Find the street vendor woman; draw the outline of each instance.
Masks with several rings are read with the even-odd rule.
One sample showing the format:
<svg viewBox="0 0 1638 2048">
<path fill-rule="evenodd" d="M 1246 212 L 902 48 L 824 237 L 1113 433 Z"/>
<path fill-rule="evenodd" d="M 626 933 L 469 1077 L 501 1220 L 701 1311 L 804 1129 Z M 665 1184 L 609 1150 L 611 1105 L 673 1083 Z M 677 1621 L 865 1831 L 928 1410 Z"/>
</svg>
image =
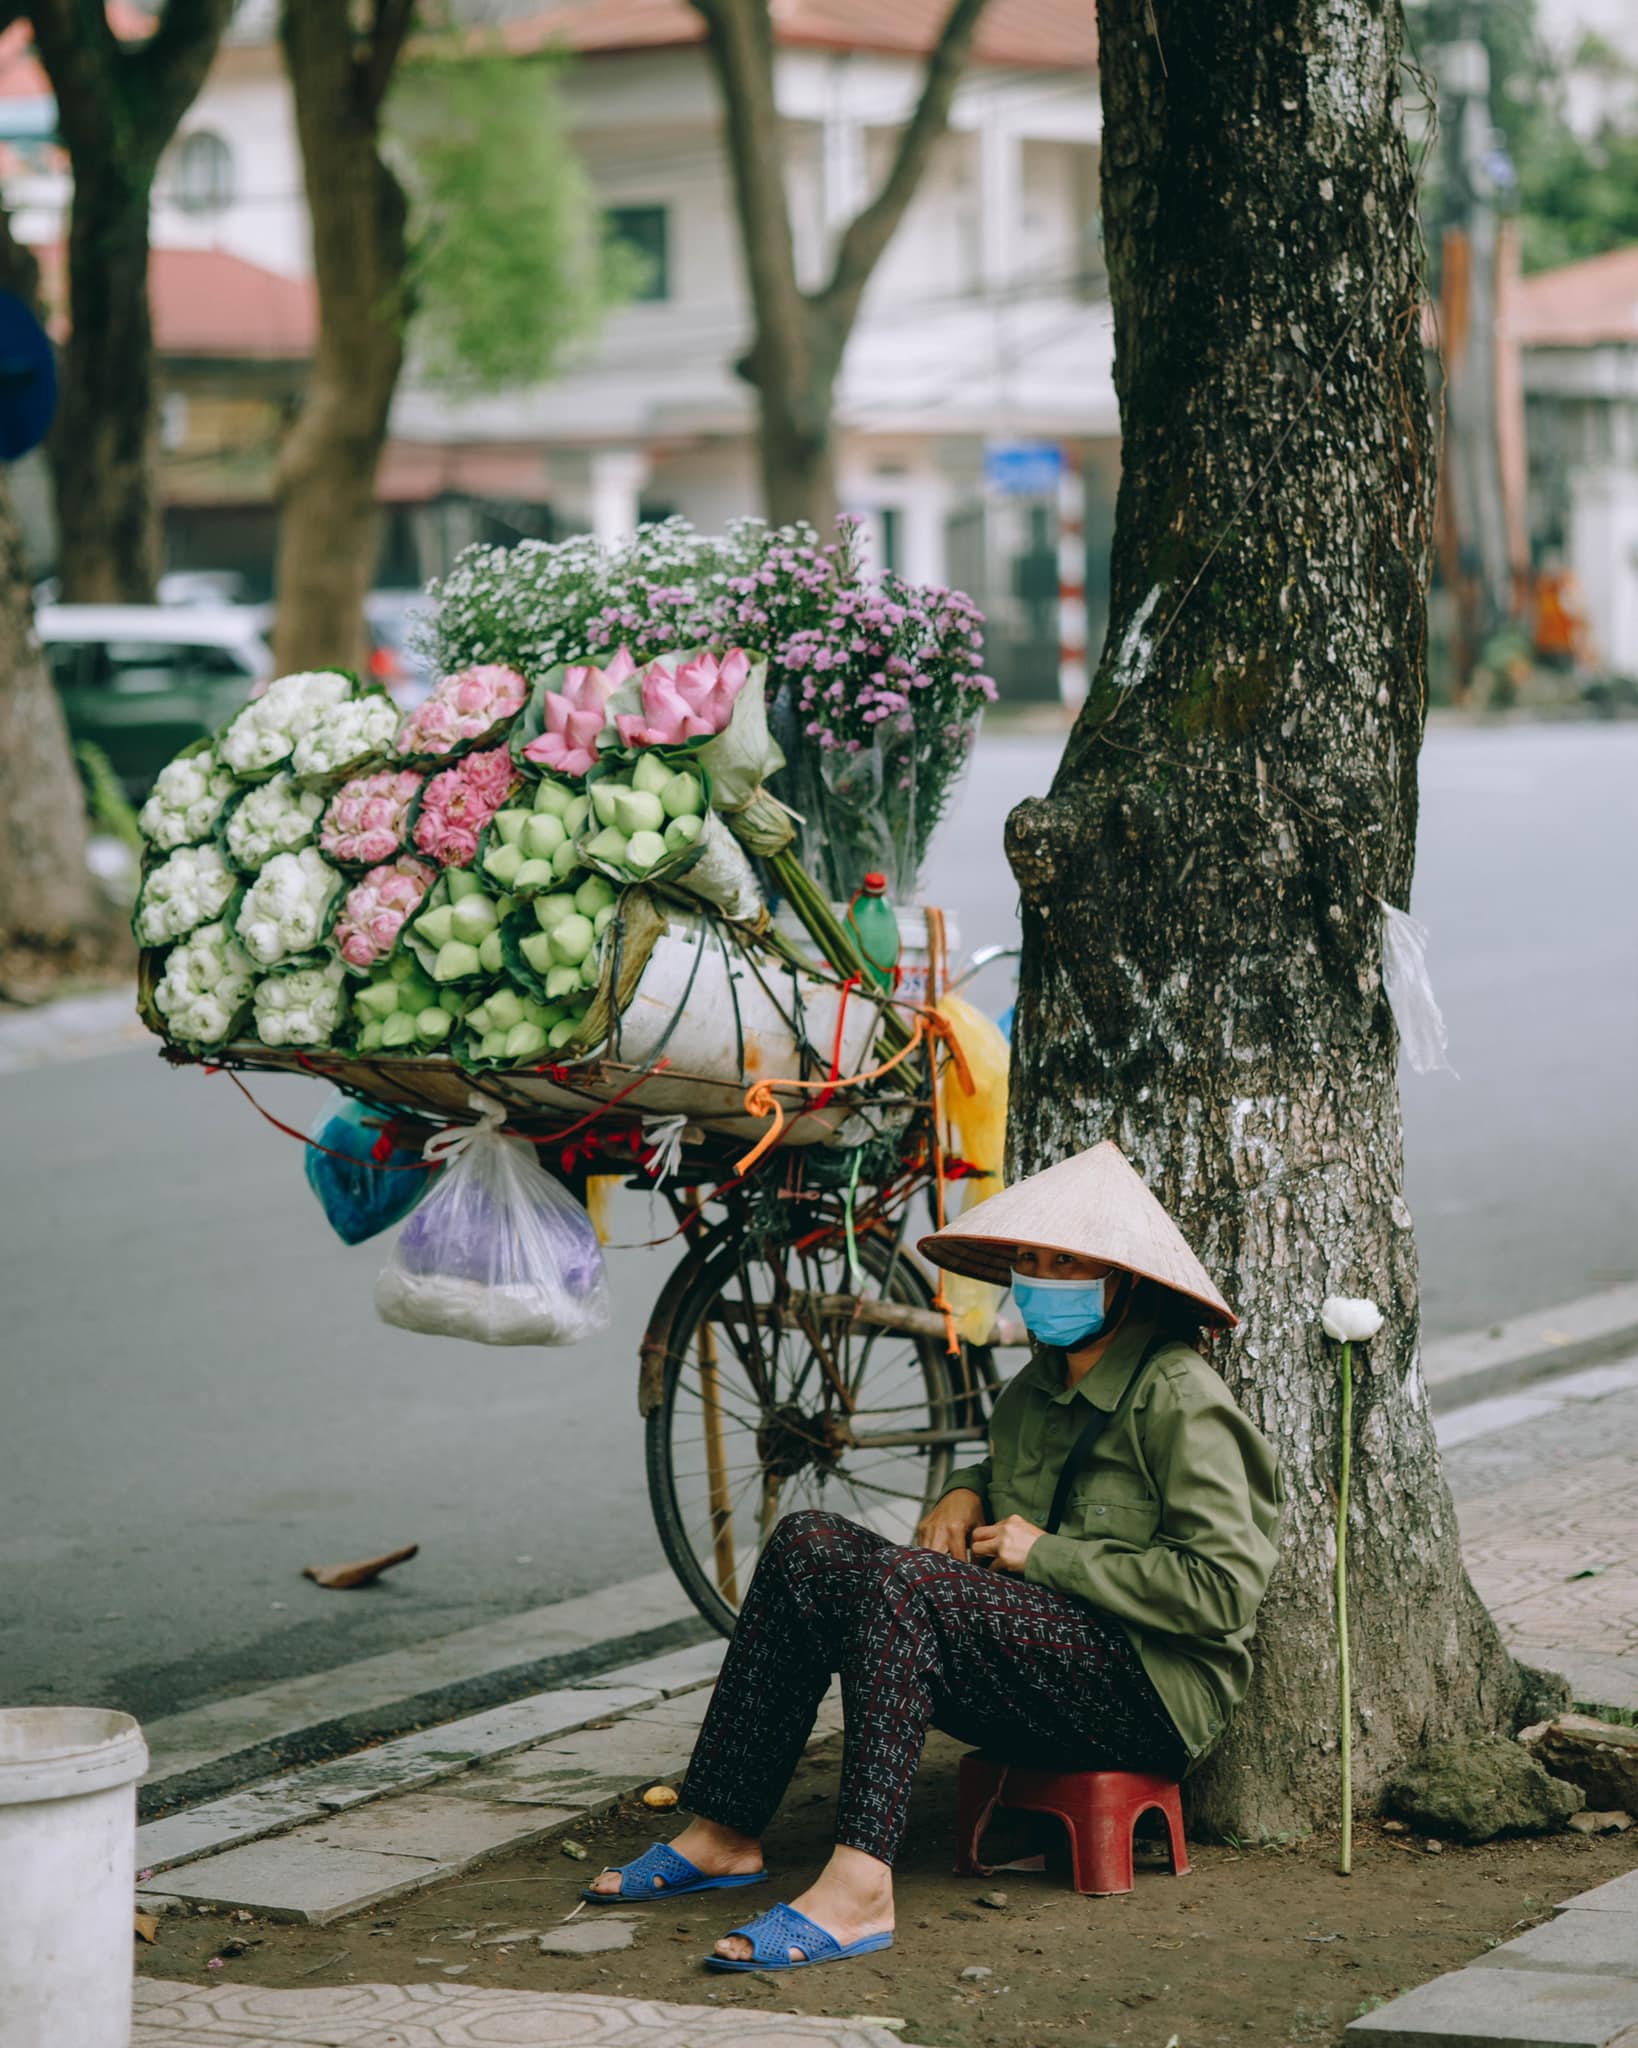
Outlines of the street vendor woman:
<svg viewBox="0 0 1638 2048">
<path fill-rule="evenodd" d="M 1128 1769 L 1178 1778 L 1212 1747 L 1248 1686 L 1254 1620 L 1274 1562 L 1279 1490 L 1273 1455 L 1196 1346 L 1203 1329 L 1237 1320 L 1171 1220 L 1112 1142 L 1104 1142 L 984 1201 L 920 1244 L 928 1258 L 953 1271 L 1011 1286 L 1032 1343 L 1032 1359 L 996 1398 L 986 1459 L 952 1473 L 909 1548 L 829 1511 L 795 1512 L 778 1522 L 751 1581 L 681 1794 L 694 1819 L 678 1838 L 599 1878 L 587 1897 L 628 1902 L 754 1884 L 763 1877 L 762 1838 L 802 1753 L 832 1673 L 839 1673 L 846 1724 L 834 1852 L 812 1886 L 724 1937 L 706 1963 L 716 1969 L 781 1969 L 841 1959 L 892 1945 L 893 1874 L 925 1733 L 932 1725 L 1005 1761 L 1064 1769 Z"/>
</svg>

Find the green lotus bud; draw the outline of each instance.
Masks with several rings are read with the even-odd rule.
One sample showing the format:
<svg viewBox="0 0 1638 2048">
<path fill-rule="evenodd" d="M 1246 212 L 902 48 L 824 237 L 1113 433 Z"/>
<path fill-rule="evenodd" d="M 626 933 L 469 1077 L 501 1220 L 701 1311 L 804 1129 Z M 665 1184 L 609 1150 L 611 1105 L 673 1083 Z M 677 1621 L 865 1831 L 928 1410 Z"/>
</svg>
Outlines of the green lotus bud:
<svg viewBox="0 0 1638 2048">
<path fill-rule="evenodd" d="M 441 983 L 474 976 L 481 972 L 481 964 L 477 947 L 452 939 L 439 949 L 433 968 L 433 977 Z"/>
<path fill-rule="evenodd" d="M 561 880 L 571 876 L 578 864 L 578 854 L 574 840 L 569 840 L 552 856 L 552 866 L 555 877 Z"/>
<path fill-rule="evenodd" d="M 514 885 L 519 891 L 548 888 L 557 877 L 551 861 L 546 859 L 530 859 L 524 861 L 514 880 Z"/>
<path fill-rule="evenodd" d="M 618 915 L 618 906 L 610 903 L 596 912 L 593 919 L 594 935 L 600 940 L 608 926 L 613 923 Z"/>
<path fill-rule="evenodd" d="M 549 1028 L 552 1022 L 556 1021 L 556 1015 L 553 1007 L 526 995 L 523 1004 L 523 1012 L 525 1021 L 538 1025 L 544 1030 Z"/>
<path fill-rule="evenodd" d="M 549 932 L 562 920 L 576 914 L 575 898 L 572 892 L 557 891 L 535 898 L 532 906 L 539 926 L 544 931 Z"/>
<path fill-rule="evenodd" d="M 639 756 L 631 778 L 633 789 L 646 793 L 660 795 L 669 781 L 673 778 L 673 772 L 664 761 L 654 754 L 645 752 Z"/>
<path fill-rule="evenodd" d="M 415 1018 L 402 1012 L 396 1012 L 382 1022 L 382 1043 L 384 1048 L 397 1049 L 410 1045 L 416 1037 Z"/>
<path fill-rule="evenodd" d="M 663 860 L 667 851 L 664 840 L 658 831 L 644 830 L 632 835 L 627 845 L 626 864 L 634 870 L 645 872 Z"/>
<path fill-rule="evenodd" d="M 593 811 L 599 823 L 606 826 L 615 822 L 615 800 L 626 786 L 611 779 L 605 779 L 591 785 L 587 792 Z"/>
<path fill-rule="evenodd" d="M 556 999 L 578 991 L 580 985 L 580 969 L 575 965 L 554 964 L 547 973 L 545 984 L 549 998 Z"/>
<path fill-rule="evenodd" d="M 496 928 L 488 933 L 479 945 L 479 960 L 483 971 L 492 975 L 499 975 L 504 972 L 504 956 L 500 931 Z"/>
<path fill-rule="evenodd" d="M 451 903 L 458 903 L 465 898 L 483 893 L 482 884 L 477 876 L 466 870 L 452 868 L 445 871 L 447 895 Z"/>
<path fill-rule="evenodd" d="M 519 951 L 530 966 L 537 974 L 546 975 L 552 964 L 549 934 L 543 931 L 525 935 L 518 940 Z"/>
<path fill-rule="evenodd" d="M 505 885 L 514 884 L 519 878 L 525 857 L 521 845 L 514 843 L 492 845 L 483 858 L 484 871 Z"/>
<path fill-rule="evenodd" d="M 602 909 L 616 904 L 619 892 L 616 886 L 604 876 L 594 874 L 586 877 L 577 887 L 574 893 L 575 908 L 583 915 L 594 917 Z"/>
<path fill-rule="evenodd" d="M 703 821 L 699 816 L 681 815 L 671 819 L 664 832 L 664 843 L 669 850 L 676 851 L 693 844 L 699 837 L 703 828 Z"/>
<path fill-rule="evenodd" d="M 698 777 L 687 771 L 680 771 L 669 778 L 659 795 L 666 816 L 673 818 L 698 815 L 704 810 L 704 788 Z"/>
<path fill-rule="evenodd" d="M 562 819 L 574 799 L 574 793 L 568 786 L 546 777 L 537 786 L 534 802 L 534 809 L 537 814 L 555 816 Z"/>
<path fill-rule="evenodd" d="M 506 1057 L 506 1048 L 507 1032 L 497 1029 L 484 1032 L 477 1049 L 479 1057 L 489 1060 L 500 1060 Z"/>
<path fill-rule="evenodd" d="M 393 955 L 387 964 L 387 973 L 391 980 L 399 983 L 418 973 L 418 964 L 413 955 L 401 952 Z"/>
<path fill-rule="evenodd" d="M 577 836 L 584 828 L 590 813 L 590 801 L 585 795 L 581 794 L 573 798 L 564 814 L 565 827 L 571 836 Z"/>
<path fill-rule="evenodd" d="M 550 1031 L 547 1042 L 550 1049 L 557 1050 L 567 1045 L 575 1035 L 579 1027 L 579 1017 L 568 1016 L 561 1019 Z"/>
<path fill-rule="evenodd" d="M 506 1056 L 514 1060 L 528 1059 L 547 1048 L 547 1033 L 538 1025 L 524 1020 L 510 1030 L 506 1039 Z"/>
<path fill-rule="evenodd" d="M 529 818 L 521 843 L 525 856 L 532 859 L 549 859 L 565 841 L 568 835 L 560 818 L 550 813 L 539 813 Z"/>
<path fill-rule="evenodd" d="M 394 982 L 371 981 L 358 988 L 354 1000 L 356 1009 L 367 1018 L 380 1020 L 393 1013 L 398 1007 L 398 985 Z"/>
<path fill-rule="evenodd" d="M 510 987 L 494 991 L 488 998 L 484 1006 L 486 1013 L 485 1029 L 509 1029 L 524 1018 L 524 1004 L 522 996 Z"/>
<path fill-rule="evenodd" d="M 417 935 L 429 945 L 436 948 L 446 944 L 452 936 L 453 910 L 450 905 L 441 905 L 416 919 L 413 927 Z"/>
<path fill-rule="evenodd" d="M 587 856 L 610 865 L 621 866 L 626 864 L 628 843 L 625 835 L 610 825 L 598 832 L 587 842 L 584 851 Z"/>
<path fill-rule="evenodd" d="M 359 1035 L 358 1045 L 359 1051 L 372 1052 L 381 1049 L 383 1036 L 383 1022 L 379 1019 L 371 1019 L 363 1028 Z"/>
<path fill-rule="evenodd" d="M 414 1020 L 416 1035 L 424 1041 L 439 1043 L 448 1037 L 453 1027 L 453 1019 L 446 1010 L 436 1004 L 421 1011 Z"/>
<path fill-rule="evenodd" d="M 436 998 L 437 1005 L 453 1018 L 461 1017 L 464 1013 L 469 998 L 458 990 L 446 989 L 439 992 Z"/>
<path fill-rule="evenodd" d="M 500 841 L 509 846 L 518 843 L 531 815 L 529 811 L 521 809 L 503 809 L 495 815 L 493 822 L 495 832 Z"/>
<path fill-rule="evenodd" d="M 437 990 L 428 977 L 418 971 L 413 978 L 397 985 L 397 1008 L 402 1012 L 413 1014 L 437 1001 Z"/>
<path fill-rule="evenodd" d="M 481 893 L 466 895 L 453 906 L 451 935 L 453 939 L 475 946 L 494 928 L 497 921 L 495 907 L 488 897 Z"/>
<path fill-rule="evenodd" d="M 595 951 L 587 955 L 579 970 L 581 982 L 586 989 L 595 990 L 601 981 L 602 967 L 599 956 Z"/>
<path fill-rule="evenodd" d="M 594 943 L 594 933 L 591 921 L 576 912 L 556 923 L 550 935 L 554 957 L 562 963 L 578 966 L 590 951 Z"/>
<path fill-rule="evenodd" d="M 665 815 L 659 796 L 639 790 L 617 791 L 614 802 L 614 823 L 629 836 L 643 832 L 659 832 L 663 827 Z"/>
</svg>

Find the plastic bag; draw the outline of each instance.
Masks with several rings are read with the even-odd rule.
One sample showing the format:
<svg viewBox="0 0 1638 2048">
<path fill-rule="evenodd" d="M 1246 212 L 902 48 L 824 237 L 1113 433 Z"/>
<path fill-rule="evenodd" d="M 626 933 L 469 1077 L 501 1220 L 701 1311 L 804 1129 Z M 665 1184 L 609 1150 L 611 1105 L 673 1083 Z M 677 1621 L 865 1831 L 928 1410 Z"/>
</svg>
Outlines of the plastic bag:
<svg viewBox="0 0 1638 2048">
<path fill-rule="evenodd" d="M 429 1165 L 413 1171 L 420 1159 L 424 1126 L 394 1122 L 390 1112 L 335 1091 L 310 1129 L 311 1144 L 305 1149 L 305 1175 L 335 1233 L 348 1245 L 362 1243 L 399 1221 L 416 1206 L 428 1190 L 433 1175 Z M 402 1143 L 402 1133 L 415 1133 L 415 1143 Z"/>
<path fill-rule="evenodd" d="M 958 1040 L 974 1087 L 970 1093 L 962 1087 L 958 1065 L 950 1058 L 944 1069 L 944 1102 L 951 1146 L 970 1161 L 990 1169 L 965 1180 L 958 1214 L 1002 1190 L 1009 1089 L 1009 1046 L 997 1023 L 960 996 L 946 993 L 936 1005 Z M 943 1275 L 944 1296 L 956 1319 L 960 1335 L 969 1343 L 989 1342 L 1006 1295 L 1006 1289 L 959 1274 Z"/>
<path fill-rule="evenodd" d="M 500 1135 L 505 1108 L 483 1097 L 472 1098 L 481 1108 L 481 1122 L 438 1133 L 426 1146 L 427 1157 L 444 1162 L 437 1184 L 403 1231 L 376 1283 L 375 1304 L 382 1321 L 414 1331 L 497 1345 L 567 1345 L 607 1328 L 612 1316 L 606 1271 L 593 1223 L 580 1203 L 541 1167 L 535 1146 Z"/>
<path fill-rule="evenodd" d="M 711 812 L 705 819 L 700 842 L 702 851 L 690 867 L 675 878 L 676 885 L 717 907 L 730 921 L 753 922 L 762 916 L 766 907 L 748 856 L 721 819 Z"/>
<path fill-rule="evenodd" d="M 1380 899 L 1383 914 L 1382 963 L 1384 983 L 1406 1057 L 1415 1071 L 1423 1074 L 1441 1069 L 1454 1073 L 1446 1055 L 1448 1032 L 1431 986 L 1424 957 L 1429 931 L 1406 913 Z"/>
</svg>

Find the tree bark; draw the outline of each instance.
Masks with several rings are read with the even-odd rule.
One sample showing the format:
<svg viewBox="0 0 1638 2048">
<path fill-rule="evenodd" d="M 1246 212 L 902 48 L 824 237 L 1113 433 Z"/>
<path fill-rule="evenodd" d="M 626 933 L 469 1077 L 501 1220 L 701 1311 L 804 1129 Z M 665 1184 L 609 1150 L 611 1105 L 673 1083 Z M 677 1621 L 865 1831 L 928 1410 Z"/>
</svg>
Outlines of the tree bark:
<svg viewBox="0 0 1638 2048">
<path fill-rule="evenodd" d="M 1280 1455 L 1288 1497 L 1279 1565 L 1259 1620 L 1256 1681 L 1227 1738 L 1191 1783 L 1195 1825 L 1251 1838 L 1337 1818 L 1338 1713 L 1331 1582 L 1340 1364 L 1317 1319 L 1326 1294 L 1370 1295 L 1387 1320 L 1357 1372 L 1351 1562 L 1355 1785 L 1363 1807 L 1407 1750 L 1513 1724 L 1522 1681 L 1467 1580 L 1420 1373 L 1416 1250 L 1402 1185 L 1395 1026 L 1382 988 L 1379 897 L 1404 906 L 1410 895 L 1424 705 L 1424 605 L 1434 459 L 1421 354 L 1415 193 L 1397 102 L 1400 1 L 1100 0 L 1104 207 L 1123 439 L 1108 641 L 1050 794 L 1013 812 L 1006 844 L 1023 899 L 1024 948 L 1014 1045 L 1011 1169 L 1018 1176 L 1112 1136 L 1173 1213 L 1243 1319 L 1215 1363 Z"/>
<path fill-rule="evenodd" d="M 31 999 L 60 970 L 89 963 L 106 952 L 112 918 L 87 865 L 87 827 L 84 794 L 73 759 L 61 704 L 35 638 L 31 595 L 20 535 L 4 481 L 0 478 L 0 998 Z"/>
<path fill-rule="evenodd" d="M 841 234 L 827 283 L 811 294 L 799 287 L 784 176 L 783 129 L 777 101 L 770 0 L 691 0 L 707 24 L 708 48 L 723 94 L 726 141 L 754 319 L 753 343 L 738 368 L 757 393 L 759 455 L 766 515 L 776 525 L 805 521 L 823 533 L 833 527 L 838 507 L 832 423 L 836 383 L 864 291 L 911 201 L 948 121 L 950 108 L 986 0 L 954 0 L 929 58 L 920 96 L 879 190 Z"/>
<path fill-rule="evenodd" d="M 402 188 L 380 155 L 381 109 L 413 12 L 412 0 L 377 0 L 370 32 L 362 41 L 354 35 L 345 9 L 286 0 L 281 34 L 293 91 L 312 229 L 321 328 L 302 406 L 280 452 L 276 485 L 280 512 L 275 659 L 281 671 L 363 663 L 363 601 L 371 583 L 378 540 L 375 483 L 403 353 L 406 316 L 406 207 Z"/>
<path fill-rule="evenodd" d="M 59 527 L 59 577 L 65 601 L 151 602 L 161 563 L 161 534 L 154 488 L 156 405 L 148 289 L 148 220 L 152 183 L 161 155 L 204 80 L 232 8 L 232 0 L 169 0 L 157 28 L 144 44 L 121 44 L 109 26 L 102 0 L 32 0 L 27 9 L 40 58 L 51 80 L 74 177 L 67 260 L 70 332 L 60 360 L 60 401 L 51 447 Z"/>
</svg>

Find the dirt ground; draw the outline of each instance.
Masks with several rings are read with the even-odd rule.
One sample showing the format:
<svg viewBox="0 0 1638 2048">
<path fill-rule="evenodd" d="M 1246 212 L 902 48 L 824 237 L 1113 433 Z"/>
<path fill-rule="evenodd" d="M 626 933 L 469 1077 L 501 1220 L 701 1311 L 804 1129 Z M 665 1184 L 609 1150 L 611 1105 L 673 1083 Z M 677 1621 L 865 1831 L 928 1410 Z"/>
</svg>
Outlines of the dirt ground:
<svg viewBox="0 0 1638 2048">
<path fill-rule="evenodd" d="M 155 1947 L 139 1946 L 139 1969 L 152 1976 L 294 1986 L 356 1981 L 435 1982 L 453 1964 L 456 1983 L 578 1991 L 904 2021 L 901 2038 L 939 2048 L 1043 2048 L 1060 2042 L 1194 2048 L 1252 2040 L 1260 2048 L 1338 2044 L 1348 2020 L 1549 1917 L 1554 1903 L 1638 1866 L 1638 1839 L 1570 1835 L 1430 1853 L 1424 1841 L 1361 1828 L 1350 1879 L 1336 1873 L 1334 1837 L 1240 1849 L 1191 1844 L 1192 1874 L 1172 1880 L 1159 1847 L 1141 1847 L 1137 1890 L 1123 1898 L 1080 1898 L 1056 1872 L 1004 1873 L 984 1882 L 950 1873 L 958 1744 L 935 1735 L 917 1782 L 910 1833 L 899 1868 L 897 1945 L 891 1952 L 788 1976 L 715 1977 L 698 1960 L 723 1930 L 805 1884 L 826 1855 L 839 1743 L 824 1744 L 804 1761 L 766 1846 L 775 1881 L 746 1893 L 630 1909 L 640 1926 L 632 1949 L 586 1957 L 541 1956 L 531 1937 L 568 1917 L 589 1874 L 677 1831 L 678 1818 L 636 1804 L 566 1831 L 591 1852 L 585 1863 L 563 1855 L 558 1835 L 401 1901 L 319 1929 L 203 1914 L 163 1918 Z M 996 1825 L 985 1845 L 990 1861 L 1041 1846 Z M 979 1905 L 979 1894 L 1000 1888 L 1005 1906 Z M 975 1964 L 993 1973 L 973 1982 L 960 1973 Z M 491 1938 L 524 1929 L 512 1944 Z"/>
</svg>

